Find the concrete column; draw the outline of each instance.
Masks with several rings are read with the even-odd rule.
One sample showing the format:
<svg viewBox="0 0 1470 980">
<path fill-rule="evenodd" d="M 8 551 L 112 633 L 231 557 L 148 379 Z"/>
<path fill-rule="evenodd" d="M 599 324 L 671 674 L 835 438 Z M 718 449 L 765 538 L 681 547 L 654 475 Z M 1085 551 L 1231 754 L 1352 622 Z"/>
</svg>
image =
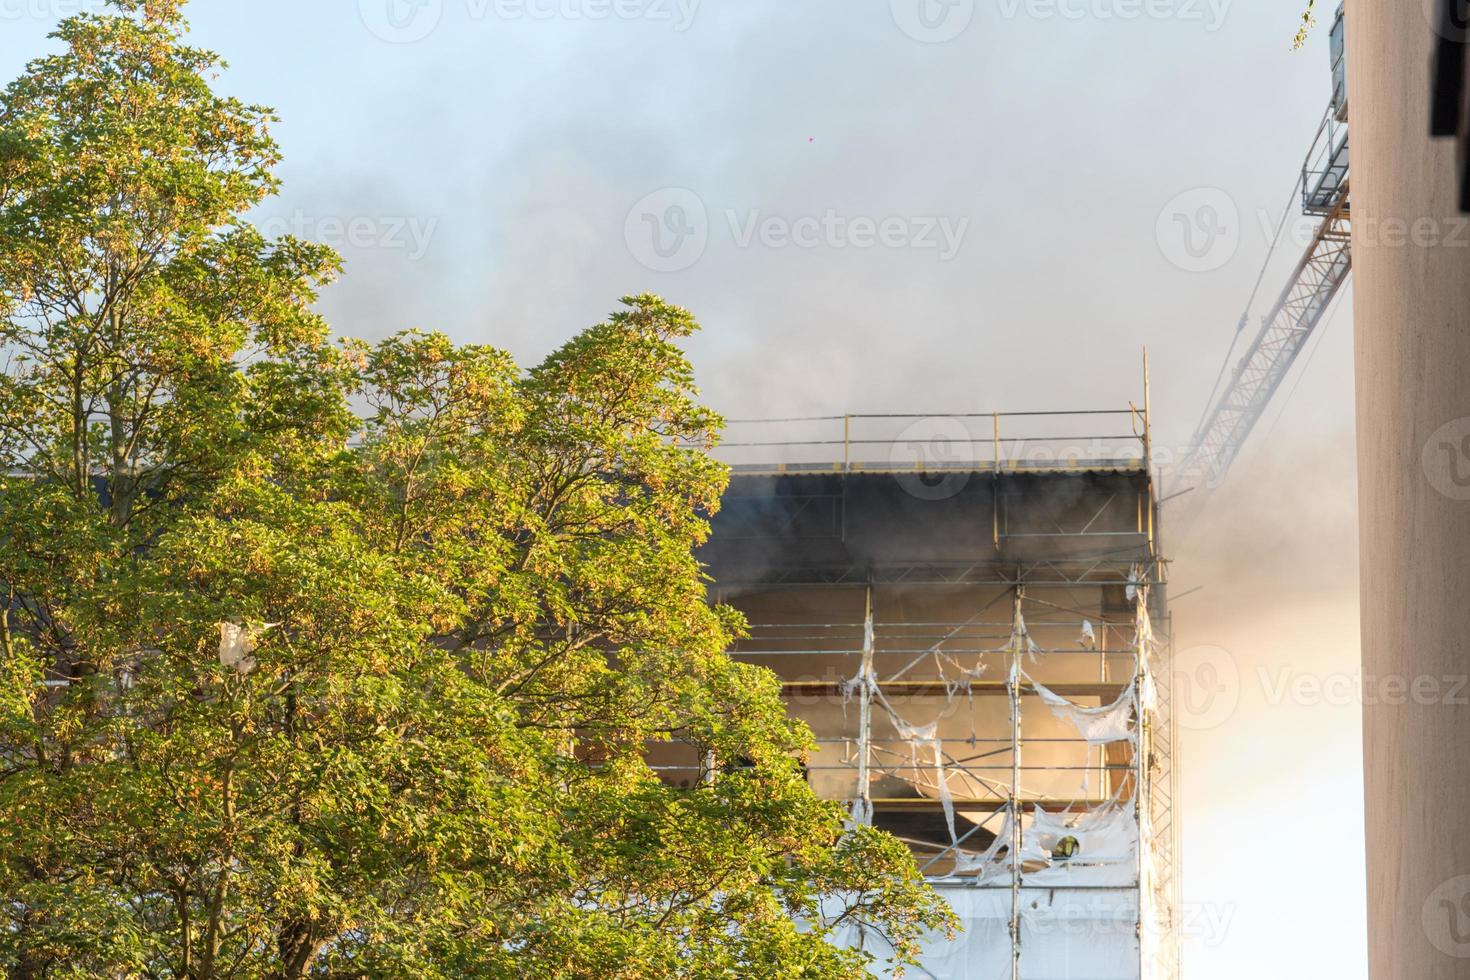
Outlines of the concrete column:
<svg viewBox="0 0 1470 980">
<path fill-rule="evenodd" d="M 1463 683 L 1470 670 L 1470 228 L 1457 209 L 1453 142 L 1428 137 L 1433 1 L 1429 0 L 1348 0 L 1347 34 L 1352 152 L 1351 168 L 1360 522 L 1370 965 L 1372 980 L 1449 980 L 1470 977 L 1470 685 Z"/>
</svg>

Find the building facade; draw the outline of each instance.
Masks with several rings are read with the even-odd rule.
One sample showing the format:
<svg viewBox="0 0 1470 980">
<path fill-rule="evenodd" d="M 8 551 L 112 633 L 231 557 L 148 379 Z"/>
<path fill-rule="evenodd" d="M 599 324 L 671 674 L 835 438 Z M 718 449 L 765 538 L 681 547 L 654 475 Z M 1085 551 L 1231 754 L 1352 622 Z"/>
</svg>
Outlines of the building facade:
<svg viewBox="0 0 1470 980">
<path fill-rule="evenodd" d="M 1000 415 L 928 420 L 949 436 L 912 435 L 922 420 L 850 417 L 811 422 L 843 429 L 840 436 L 792 442 L 746 437 L 737 426 L 727 454 L 743 454 L 702 557 L 713 579 L 714 598 L 743 610 L 751 628 L 733 654 L 779 674 L 791 712 L 810 725 L 819 746 L 808 761 L 809 780 L 820 796 L 844 802 L 852 820 L 882 827 L 909 843 L 923 872 L 951 903 L 966 929 L 959 940 L 928 943 L 920 977 L 1119 979 L 1177 977 L 1177 823 L 1174 813 L 1176 734 L 1170 706 L 1169 631 L 1145 413 L 1132 409 L 1071 417 Z M 884 939 L 854 926 L 840 939 L 885 954 Z M 1084 430 L 1106 424 L 1127 427 L 1123 435 L 1097 437 Z M 910 436 L 866 435 L 901 424 Z M 1050 435 L 1009 435 L 1027 427 Z"/>
</svg>

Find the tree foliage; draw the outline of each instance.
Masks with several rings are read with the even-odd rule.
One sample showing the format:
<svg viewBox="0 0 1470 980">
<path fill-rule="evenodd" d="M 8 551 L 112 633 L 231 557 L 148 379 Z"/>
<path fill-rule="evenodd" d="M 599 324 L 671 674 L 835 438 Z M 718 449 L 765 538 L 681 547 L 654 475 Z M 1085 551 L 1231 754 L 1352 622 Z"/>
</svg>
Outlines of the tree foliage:
<svg viewBox="0 0 1470 980">
<path fill-rule="evenodd" d="M 1305 46 L 1311 31 L 1316 26 L 1315 9 L 1316 0 L 1306 0 L 1306 5 L 1301 17 L 1301 21 L 1293 38 L 1293 50 L 1300 50 Z"/>
<path fill-rule="evenodd" d="M 700 404 L 679 342 L 697 328 L 688 312 L 641 295 L 527 372 L 502 352 L 413 331 L 374 345 L 333 341 L 312 303 L 340 265 L 330 249 L 289 238 L 265 240 L 242 216 L 276 188 L 270 111 L 216 95 L 207 82 L 219 59 L 186 45 L 178 2 L 121 0 L 110 14 L 72 17 L 57 30 L 65 51 L 36 61 L 0 98 L 0 502 L 0 960 L 12 978 L 864 976 L 866 956 L 827 943 L 836 924 L 858 922 L 886 933 L 906 956 L 924 930 L 951 925 L 897 840 L 864 828 L 845 830 L 838 806 L 815 799 L 799 770 L 811 735 L 785 716 L 774 677 L 724 654 L 743 624 L 732 610 L 709 606 L 694 548 L 705 539 L 728 474 L 707 455 L 721 421 Z M 688 788 L 662 782 L 645 759 L 659 742 L 683 745 L 707 770 Z"/>
</svg>

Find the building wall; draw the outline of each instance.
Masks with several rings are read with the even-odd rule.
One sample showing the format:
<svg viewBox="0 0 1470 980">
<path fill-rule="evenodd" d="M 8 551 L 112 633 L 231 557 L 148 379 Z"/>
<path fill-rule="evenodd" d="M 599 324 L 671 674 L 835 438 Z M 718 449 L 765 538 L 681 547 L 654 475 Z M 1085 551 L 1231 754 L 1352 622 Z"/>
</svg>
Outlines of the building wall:
<svg viewBox="0 0 1470 980">
<path fill-rule="evenodd" d="M 1168 784 L 1173 735 L 1154 708 L 1143 753 L 1128 740 L 1089 746 L 1075 715 L 1057 713 L 1031 688 L 1019 697 L 1020 728 L 1013 729 L 1010 672 L 1063 693 L 1071 705 L 1100 708 L 1121 704 L 1128 719 L 1143 717 L 1136 679 L 1137 599 L 1153 593 L 1155 615 L 1162 615 L 1162 565 L 1155 556 L 1150 481 L 1137 469 L 948 474 L 916 480 L 914 473 L 814 473 L 736 477 L 703 555 L 714 582 L 713 597 L 745 612 L 751 632 L 732 652 L 781 675 L 791 713 L 808 724 L 819 744 L 808 760 L 810 782 L 822 797 L 847 802 L 862 797 L 858 763 L 867 744 L 873 822 L 909 842 L 919 863 L 966 921 L 967 936 L 953 945 L 936 936 L 923 961 L 926 972 L 937 977 L 1010 977 L 1012 912 L 1020 922 L 1019 977 L 1085 976 L 1099 980 L 1176 976 L 1171 947 L 1174 858 Z M 1027 856 L 1017 892 L 1008 857 L 991 849 L 1008 844 L 1006 804 L 1015 795 L 1022 799 L 1022 835 L 1043 842 L 1038 808 L 1067 820 L 1101 816 L 1124 824 L 1122 852 L 1092 836 L 1076 863 Z M 1138 800 L 1140 758 L 1150 759 L 1148 790 Z M 841 939 L 882 952 L 879 938 L 855 934 Z M 873 685 L 863 684 L 864 648 L 870 643 Z M 866 698 L 872 716 L 866 739 L 861 721 Z M 1013 793 L 1013 763 L 1021 764 L 1020 793 Z"/>
<path fill-rule="evenodd" d="M 1348 0 L 1347 29 L 1352 127 L 1352 194 L 1362 589 L 1363 668 L 1369 693 L 1381 682 L 1463 677 L 1470 669 L 1470 523 L 1470 384 L 1470 240 L 1457 207 L 1453 142 L 1428 138 L 1433 3 L 1422 0 Z M 1364 712 L 1371 974 L 1376 980 L 1446 980 L 1470 975 L 1470 792 L 1463 765 L 1470 738 L 1470 706 L 1369 697 Z"/>
</svg>

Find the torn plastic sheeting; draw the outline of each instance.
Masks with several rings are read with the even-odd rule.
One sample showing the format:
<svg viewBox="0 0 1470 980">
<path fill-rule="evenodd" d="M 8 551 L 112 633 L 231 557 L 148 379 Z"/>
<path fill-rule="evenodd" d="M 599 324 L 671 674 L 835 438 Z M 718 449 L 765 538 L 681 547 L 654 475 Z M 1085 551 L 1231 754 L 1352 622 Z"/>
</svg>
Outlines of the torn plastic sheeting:
<svg viewBox="0 0 1470 980">
<path fill-rule="evenodd" d="M 1152 672 L 1146 672 L 1143 677 L 1140 692 L 1140 702 L 1143 708 L 1147 711 L 1156 713 L 1159 709 L 1159 702 L 1157 686 Z"/>
<path fill-rule="evenodd" d="M 964 877 L 970 875 L 977 875 L 974 885 L 986 883 L 998 877 L 1002 871 L 1009 877 L 1010 873 L 1009 864 L 998 861 L 997 856 L 1000 850 L 1011 842 L 1012 823 L 1007 809 L 1000 828 L 991 844 L 983 853 L 973 854 L 959 850 L 957 846 L 952 850 L 953 866 L 950 877 Z"/>
<path fill-rule="evenodd" d="M 942 718 L 921 726 L 911 725 L 896 711 L 869 674 L 868 680 L 873 696 L 886 713 L 900 739 L 909 743 L 916 784 L 921 767 L 918 753 L 921 746 L 930 748 L 935 785 L 945 816 L 951 844 L 957 841 L 953 796 L 948 783 L 948 773 L 944 762 L 942 741 L 937 735 L 939 724 Z M 952 697 L 946 701 L 952 705 Z"/>
<path fill-rule="evenodd" d="M 1043 851 L 1048 857 L 1048 867 L 1023 874 L 1023 883 L 1036 885 L 1079 886 L 1135 886 L 1139 880 L 1139 830 L 1136 818 L 1127 806 L 1112 805 L 1078 814 L 1051 814 L 1038 808 L 1025 834 L 1028 844 L 1023 850 L 1027 852 Z M 1066 859 L 1051 858 L 1061 841 L 1069 836 L 1078 843 L 1076 855 Z"/>
<path fill-rule="evenodd" d="M 973 883 L 977 886 L 986 885 L 1002 880 L 1008 881 L 1014 876 L 1009 852 L 1012 844 L 1014 825 L 1011 813 L 1007 809 L 1005 819 L 995 839 L 987 850 L 979 855 L 971 855 L 956 851 L 953 876 L 959 877 L 978 872 Z M 1050 852 L 1041 848 L 1035 836 L 1028 832 L 1023 821 L 1020 856 L 1021 864 L 1046 862 L 1050 860 Z"/>
<path fill-rule="evenodd" d="M 1111 887 L 1135 887 L 1138 883 L 1138 826 L 1127 806 L 1112 805 L 1075 815 L 1051 814 L 1037 807 L 1030 822 L 1023 821 L 1020 854 L 1023 885 Z M 1008 852 L 1013 827 L 1009 813 L 1001 830 L 987 851 L 977 856 L 956 852 L 953 877 L 976 874 L 974 885 L 985 885 L 1012 878 L 1012 864 Z M 1070 836 L 1078 841 L 1077 856 L 1064 860 L 1052 858 L 1061 840 Z M 1027 872 L 1026 865 L 1045 865 Z"/>
<path fill-rule="evenodd" d="M 919 753 L 920 747 L 929 749 L 935 787 L 942 806 L 952 845 L 957 839 L 953 795 L 949 786 L 942 742 L 937 733 L 940 719 L 921 726 L 911 725 L 896 711 L 883 693 L 870 667 L 865 665 L 856 676 L 839 684 L 845 710 L 854 695 L 865 691 L 885 711 L 899 738 L 909 744 L 916 785 L 919 773 L 926 765 L 920 761 Z M 849 818 L 855 823 L 861 815 L 871 822 L 871 805 L 865 814 L 859 814 L 857 800 Z M 953 706 L 954 696 L 951 690 L 945 699 L 948 705 Z"/>
<path fill-rule="evenodd" d="M 952 852 L 953 867 L 949 877 L 965 877 L 985 870 L 994 862 L 994 855 L 995 845 L 1002 842 L 998 836 L 991 849 L 984 853 L 978 855 L 956 850 Z"/>
<path fill-rule="evenodd" d="M 220 663 L 226 667 L 232 668 L 242 675 L 250 673 L 256 668 L 257 662 L 252 655 L 256 647 L 256 639 L 249 627 L 222 621 L 219 625 L 220 638 L 218 654 Z"/>
<path fill-rule="evenodd" d="M 1099 707 L 1079 706 L 1031 678 L 1027 677 L 1035 692 L 1051 709 L 1056 716 L 1071 723 L 1091 747 L 1123 741 L 1134 742 L 1136 733 L 1133 720 L 1135 710 L 1135 687 L 1132 683 L 1113 704 Z"/>
<path fill-rule="evenodd" d="M 1015 620 L 1013 626 L 1013 637 L 1019 637 L 1024 639 L 1026 652 L 1030 660 L 1034 662 L 1038 659 L 1038 655 L 1042 652 L 1031 636 L 1023 615 L 1018 611 L 1015 615 Z"/>
<path fill-rule="evenodd" d="M 981 679 L 986 671 L 984 663 L 979 663 L 973 668 L 963 668 L 953 658 L 945 657 L 959 669 L 960 673 L 959 677 L 952 679 L 944 674 L 942 662 L 939 666 L 940 681 L 944 686 L 947 700 L 952 701 L 957 694 L 972 696 L 974 682 Z"/>
<path fill-rule="evenodd" d="M 869 693 L 876 694 L 878 690 L 878 685 L 870 664 L 864 664 L 852 678 L 843 680 L 838 682 L 838 690 L 842 697 L 844 710 L 854 697 L 860 694 L 866 689 Z"/>
<path fill-rule="evenodd" d="M 1084 649 L 1091 650 L 1096 648 L 1097 640 L 1093 624 L 1088 620 L 1084 619 L 1079 640 L 1080 644 Z"/>
</svg>

